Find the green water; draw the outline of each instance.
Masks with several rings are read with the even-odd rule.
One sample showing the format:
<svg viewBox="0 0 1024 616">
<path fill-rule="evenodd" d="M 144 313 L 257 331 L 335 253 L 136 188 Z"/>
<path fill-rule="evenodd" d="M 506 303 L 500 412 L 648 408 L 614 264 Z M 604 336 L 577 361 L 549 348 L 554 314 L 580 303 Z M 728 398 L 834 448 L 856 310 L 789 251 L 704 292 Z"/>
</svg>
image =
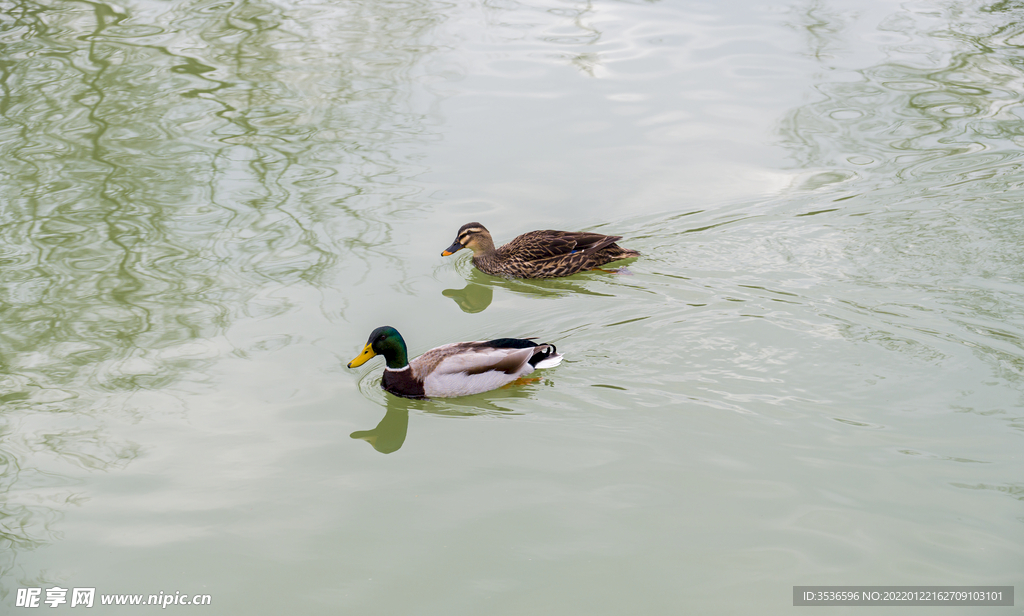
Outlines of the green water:
<svg viewBox="0 0 1024 616">
<path fill-rule="evenodd" d="M 1015 585 L 1024 572 L 1024 6 L 1013 2 L 799 2 L 782 4 L 539 0 L 282 2 L 0 2 L 0 612 L 35 613 L 15 607 L 17 589 L 93 586 L 99 594 L 209 594 L 210 606 L 167 606 L 168 613 L 521 615 L 854 613 L 858 608 L 794 608 L 794 585 Z M 529 335 L 555 343 L 567 359 L 532 383 L 466 398 L 429 401 L 398 400 L 379 390 L 381 359 L 347 370 L 374 326 L 398 327 L 415 354 L 450 341 Z M 589 273 L 552 281 L 508 281 L 476 272 L 465 254 L 441 258 L 462 223 L 485 223 L 499 243 L 536 228 L 614 233 L 644 255 L 619 274 Z M 959 614 L 1020 614 L 1018 607 L 952 608 Z M 93 606 L 91 614 L 146 613 L 158 608 Z M 875 614 L 929 614 L 932 610 L 861 607 Z"/>
</svg>

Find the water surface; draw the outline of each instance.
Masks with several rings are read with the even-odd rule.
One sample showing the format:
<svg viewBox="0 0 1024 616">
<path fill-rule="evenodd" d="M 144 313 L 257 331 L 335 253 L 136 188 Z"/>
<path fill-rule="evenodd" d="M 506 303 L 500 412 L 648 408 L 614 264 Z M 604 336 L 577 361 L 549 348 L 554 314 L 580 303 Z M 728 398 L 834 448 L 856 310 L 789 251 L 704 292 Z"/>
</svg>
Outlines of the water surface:
<svg viewBox="0 0 1024 616">
<path fill-rule="evenodd" d="M 95 587 L 98 594 L 211 594 L 203 613 L 588 614 L 789 613 L 794 585 L 1013 585 L 1024 569 L 1021 401 L 1024 393 L 1022 7 L 1012 2 L 708 4 L 691 1 L 200 2 L 0 3 L 0 354 L 1 602 L 13 607 L 18 587 Z M 346 370 L 374 326 L 400 328 L 415 354 L 448 341 L 528 335 L 556 343 L 567 360 L 531 384 L 455 400 L 409 401 L 379 390 L 380 361 Z M 613 232 L 644 255 L 621 274 L 588 273 L 554 281 L 508 281 L 478 273 L 464 256 L 439 257 L 462 223 L 485 223 L 499 242 L 539 227 Z M 1007 614 L 1015 608 L 973 608 L 962 613 Z"/>
</svg>

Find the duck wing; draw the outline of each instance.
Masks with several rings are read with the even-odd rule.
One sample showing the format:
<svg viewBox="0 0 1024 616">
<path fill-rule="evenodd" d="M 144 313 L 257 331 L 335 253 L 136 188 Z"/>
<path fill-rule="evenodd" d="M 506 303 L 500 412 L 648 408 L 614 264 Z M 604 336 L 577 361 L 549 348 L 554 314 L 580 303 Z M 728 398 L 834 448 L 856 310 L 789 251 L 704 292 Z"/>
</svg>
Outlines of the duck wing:
<svg viewBox="0 0 1024 616">
<path fill-rule="evenodd" d="M 620 236 L 610 236 L 601 234 L 584 232 L 566 232 L 577 244 L 576 250 L 591 253 L 599 251 L 613 244 L 623 238 Z"/>
<path fill-rule="evenodd" d="M 533 231 L 519 236 L 497 250 L 500 256 L 513 257 L 528 261 L 570 254 L 576 249 L 577 241 L 570 237 L 566 237 L 566 232 L 545 230 L 543 231 Z"/>
<path fill-rule="evenodd" d="M 532 261 L 568 255 L 581 252 L 595 252 L 612 244 L 619 240 L 622 236 L 608 236 L 596 233 L 560 231 L 556 230 L 539 230 L 520 235 L 507 244 L 498 249 L 499 254 L 506 256 L 512 256 L 527 261 Z"/>
<path fill-rule="evenodd" d="M 424 390 L 428 397 L 452 397 L 489 391 L 510 383 L 519 377 L 533 371 L 533 367 L 529 362 L 535 352 L 535 347 L 515 348 L 495 348 L 484 342 L 452 344 L 444 357 L 438 358 L 428 358 L 433 367 L 423 377 Z M 426 368 L 426 364 L 416 365 L 418 358 L 412 364 L 414 370 Z"/>
<path fill-rule="evenodd" d="M 497 348 L 488 346 L 484 343 L 477 343 L 481 346 L 471 347 L 449 356 L 438 362 L 431 374 L 433 375 L 463 373 L 467 375 L 478 375 L 490 372 L 501 373 L 505 375 L 517 376 L 529 362 L 533 355 L 535 347 L 517 348 Z"/>
</svg>

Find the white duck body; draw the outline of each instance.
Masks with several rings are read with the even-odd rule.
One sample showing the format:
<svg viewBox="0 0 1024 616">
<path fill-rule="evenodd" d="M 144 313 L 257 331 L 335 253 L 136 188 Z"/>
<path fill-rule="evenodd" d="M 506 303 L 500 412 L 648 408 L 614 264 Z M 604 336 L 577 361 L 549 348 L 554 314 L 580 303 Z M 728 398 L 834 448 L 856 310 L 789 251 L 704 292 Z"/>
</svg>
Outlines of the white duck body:
<svg viewBox="0 0 1024 616">
<path fill-rule="evenodd" d="M 424 396 L 429 397 L 454 397 L 486 392 L 503 386 L 531 373 L 538 368 L 547 368 L 557 366 L 563 357 L 556 353 L 553 346 L 545 344 L 523 348 L 510 348 L 490 346 L 488 341 L 452 343 L 435 348 L 412 360 L 410 366 L 413 377 L 423 383 Z M 548 354 L 534 365 L 529 362 L 534 356 Z"/>
</svg>

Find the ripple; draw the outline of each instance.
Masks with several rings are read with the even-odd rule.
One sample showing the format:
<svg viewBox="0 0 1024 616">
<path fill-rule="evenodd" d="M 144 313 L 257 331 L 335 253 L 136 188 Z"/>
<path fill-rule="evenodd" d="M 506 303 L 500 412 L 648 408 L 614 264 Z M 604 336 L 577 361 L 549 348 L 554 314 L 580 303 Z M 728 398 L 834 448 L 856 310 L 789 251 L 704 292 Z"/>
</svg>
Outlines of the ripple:
<svg viewBox="0 0 1024 616">
<path fill-rule="evenodd" d="M 997 485 L 981 483 L 977 484 L 951 483 L 955 487 L 970 490 L 990 490 L 1003 493 L 1017 500 L 1024 500 L 1024 484 L 1016 483 L 1012 483 Z"/>
<path fill-rule="evenodd" d="M 931 106 L 931 111 L 950 117 L 955 117 L 974 116 L 979 114 L 980 108 L 971 105 L 959 104 L 942 104 Z"/>
<path fill-rule="evenodd" d="M 421 36 L 444 18 L 430 8 L 409 4 L 405 13 L 381 6 L 308 5 L 285 12 L 267 5 L 191 1 L 162 7 L 47 6 L 15 3 L 23 11 L 14 29 L 2 29 L 6 48 L 0 128 L 0 156 L 7 181 L 0 188 L 6 206 L 0 214 L 0 310 L 5 320 L 5 353 L 0 379 L 5 388 L 2 432 L 16 425 L 18 436 L 0 443 L 0 456 L 17 459 L 22 471 L 0 486 L 4 495 L 32 491 L 31 482 L 60 482 L 86 468 L 104 472 L 129 462 L 137 453 L 112 426 L 144 423 L 183 407 L 178 390 L 203 391 L 210 381 L 210 367 L 232 353 L 245 357 L 287 351 L 301 342 L 290 333 L 239 342 L 237 349 L 221 336 L 239 323 L 286 316 L 309 306 L 328 270 L 342 260 L 359 263 L 352 241 L 389 227 L 416 192 L 407 179 L 423 171 L 412 150 L 429 133 L 424 114 L 409 101 L 414 69 L 433 49 Z M 31 509 L 8 503 L 0 513 L 23 522 L 25 547 L 53 538 L 49 527 L 68 503 Z M 193 348 L 214 340 L 201 354 Z M 13 570 L 5 559 L 0 574 Z"/>
<path fill-rule="evenodd" d="M 998 153 L 972 153 L 946 157 L 917 166 L 914 170 L 926 173 L 936 173 L 943 174 L 990 167 L 1016 156 L 1012 153 Z"/>
<path fill-rule="evenodd" d="M 832 118 L 838 120 L 852 120 L 864 117 L 864 112 L 856 109 L 847 109 L 843 110 L 839 110 L 833 111 L 828 115 Z"/>
</svg>

